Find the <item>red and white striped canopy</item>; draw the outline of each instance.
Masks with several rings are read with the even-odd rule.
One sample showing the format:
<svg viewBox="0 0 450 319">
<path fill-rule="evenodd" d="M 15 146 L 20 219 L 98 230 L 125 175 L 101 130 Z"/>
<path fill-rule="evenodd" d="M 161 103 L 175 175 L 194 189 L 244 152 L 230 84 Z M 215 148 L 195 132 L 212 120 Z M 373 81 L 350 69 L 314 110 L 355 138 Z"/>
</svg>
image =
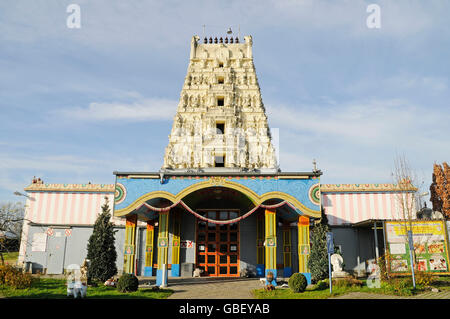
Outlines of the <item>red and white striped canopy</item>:
<svg viewBox="0 0 450 319">
<path fill-rule="evenodd" d="M 86 192 L 29 192 L 29 198 L 27 201 L 27 219 L 34 223 L 42 224 L 61 225 L 93 225 L 97 217 L 102 211 L 102 207 L 105 202 L 105 197 L 107 197 L 112 216 L 113 214 L 114 193 Z M 116 225 L 124 225 L 125 221 L 120 218 L 112 217 L 111 221 Z"/>
<path fill-rule="evenodd" d="M 322 192 L 322 204 L 325 210 L 330 225 L 354 224 L 364 220 L 375 219 L 385 220 L 394 219 L 404 219 L 404 214 L 400 204 L 399 192 L 329 192 L 331 193 Z"/>
</svg>

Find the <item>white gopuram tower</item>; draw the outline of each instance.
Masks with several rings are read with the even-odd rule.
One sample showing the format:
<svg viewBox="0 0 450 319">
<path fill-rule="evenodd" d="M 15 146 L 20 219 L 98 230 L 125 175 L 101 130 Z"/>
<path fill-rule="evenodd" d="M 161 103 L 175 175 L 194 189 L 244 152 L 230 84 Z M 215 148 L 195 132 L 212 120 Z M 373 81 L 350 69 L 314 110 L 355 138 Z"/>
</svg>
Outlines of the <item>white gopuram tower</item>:
<svg viewBox="0 0 450 319">
<path fill-rule="evenodd" d="M 162 170 L 203 170 L 215 167 L 238 170 L 279 171 L 270 133 L 253 62 L 251 36 L 244 36 L 245 43 L 239 43 L 239 38 L 204 38 L 203 44 L 199 43 L 199 36 L 193 36 L 191 43 L 190 60 L 169 140 L 169 144 L 166 148 Z"/>
</svg>

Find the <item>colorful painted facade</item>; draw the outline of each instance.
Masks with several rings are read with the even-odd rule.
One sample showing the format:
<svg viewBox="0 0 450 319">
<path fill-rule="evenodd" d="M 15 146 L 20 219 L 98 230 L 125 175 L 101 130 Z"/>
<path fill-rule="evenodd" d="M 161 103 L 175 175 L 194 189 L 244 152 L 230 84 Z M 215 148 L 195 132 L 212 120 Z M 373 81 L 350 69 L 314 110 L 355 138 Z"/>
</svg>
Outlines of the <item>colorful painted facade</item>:
<svg viewBox="0 0 450 319">
<path fill-rule="evenodd" d="M 287 277 L 296 272 L 303 273 L 309 282 L 310 226 L 321 217 L 321 208 L 325 210 L 347 264 L 353 269 L 361 269 L 360 265 L 374 256 L 367 247 L 371 240 L 365 229 L 360 231 L 353 227 L 367 221 L 399 218 L 401 209 L 395 203 L 396 195 L 408 193 L 391 184 L 348 185 L 344 184 L 320 185 L 321 171 L 315 169 L 310 172 L 282 172 L 277 165 L 276 153 L 268 125 L 254 66 L 251 37 L 245 37 L 243 44 L 230 39 L 214 41 L 204 38 L 203 45 L 195 35 L 192 39 L 189 64 L 168 144 L 162 160 L 162 169 L 157 172 L 115 172 L 115 184 L 109 185 L 47 184 L 34 182 L 25 189 L 28 194 L 25 223 L 19 262 L 32 263 L 34 268 L 49 273 L 61 273 L 70 263 L 81 264 L 86 255 L 86 247 L 96 217 L 107 197 L 113 212 L 113 221 L 116 226 L 117 265 L 121 272 L 156 278 L 156 285 L 163 285 L 168 277 L 191 277 L 195 268 L 202 270 L 202 276 L 223 277 L 238 277 L 244 273 L 262 278 L 272 271 L 274 278 Z M 358 248 L 352 246 L 358 241 Z"/>
<path fill-rule="evenodd" d="M 135 233 L 135 223 L 139 220 L 147 222 L 150 227 L 158 223 L 158 232 L 153 234 L 145 245 L 149 254 L 156 254 L 157 263 L 148 262 L 144 272 L 162 278 L 162 265 L 167 264 L 172 277 L 181 275 L 181 264 L 189 264 L 204 271 L 204 276 L 239 276 L 244 269 L 255 275 L 263 276 L 269 271 L 279 276 L 289 276 L 294 272 L 300 271 L 308 277 L 307 261 L 309 242 L 308 233 L 310 218 L 320 218 L 320 198 L 319 173 L 290 173 L 262 174 L 229 172 L 225 175 L 202 174 L 173 172 L 162 175 L 154 173 L 132 173 L 116 172 L 116 188 L 115 217 L 126 217 L 128 230 Z M 126 259 L 124 269 L 133 269 L 133 259 Z M 133 236 L 127 238 L 126 247 L 135 247 L 132 241 Z M 182 241 L 192 243 L 190 247 L 179 248 Z"/>
</svg>

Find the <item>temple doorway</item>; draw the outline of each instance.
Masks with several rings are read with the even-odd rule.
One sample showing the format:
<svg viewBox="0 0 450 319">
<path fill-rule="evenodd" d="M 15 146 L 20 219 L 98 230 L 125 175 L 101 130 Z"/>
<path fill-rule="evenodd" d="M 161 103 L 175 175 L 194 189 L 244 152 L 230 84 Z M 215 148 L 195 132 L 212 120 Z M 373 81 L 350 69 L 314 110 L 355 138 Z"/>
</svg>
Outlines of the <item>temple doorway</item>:
<svg viewBox="0 0 450 319">
<path fill-rule="evenodd" d="M 196 237 L 196 267 L 203 270 L 202 276 L 229 277 L 239 277 L 239 222 L 233 223 L 216 224 L 197 218 Z M 240 215 L 238 210 L 200 210 L 199 214 L 209 219 L 225 221 L 236 218 Z"/>
</svg>

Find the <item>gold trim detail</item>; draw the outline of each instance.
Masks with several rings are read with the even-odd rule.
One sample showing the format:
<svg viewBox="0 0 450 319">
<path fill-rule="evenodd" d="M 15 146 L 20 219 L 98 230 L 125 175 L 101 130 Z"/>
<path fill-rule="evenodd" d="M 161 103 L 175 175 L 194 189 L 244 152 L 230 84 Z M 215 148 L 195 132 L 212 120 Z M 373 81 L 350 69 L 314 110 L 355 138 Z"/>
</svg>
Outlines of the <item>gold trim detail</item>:
<svg viewBox="0 0 450 319">
<path fill-rule="evenodd" d="M 417 191 L 417 188 L 410 183 L 406 184 L 400 184 L 402 185 L 387 183 L 381 184 L 321 184 L 320 189 L 321 193 L 334 192 L 384 192 L 405 191 Z"/>
<path fill-rule="evenodd" d="M 44 184 L 32 183 L 23 190 L 32 192 L 35 191 L 45 191 L 50 192 L 48 191 L 71 192 L 98 192 L 111 193 L 115 193 L 115 184 L 56 184 Z"/>
</svg>

